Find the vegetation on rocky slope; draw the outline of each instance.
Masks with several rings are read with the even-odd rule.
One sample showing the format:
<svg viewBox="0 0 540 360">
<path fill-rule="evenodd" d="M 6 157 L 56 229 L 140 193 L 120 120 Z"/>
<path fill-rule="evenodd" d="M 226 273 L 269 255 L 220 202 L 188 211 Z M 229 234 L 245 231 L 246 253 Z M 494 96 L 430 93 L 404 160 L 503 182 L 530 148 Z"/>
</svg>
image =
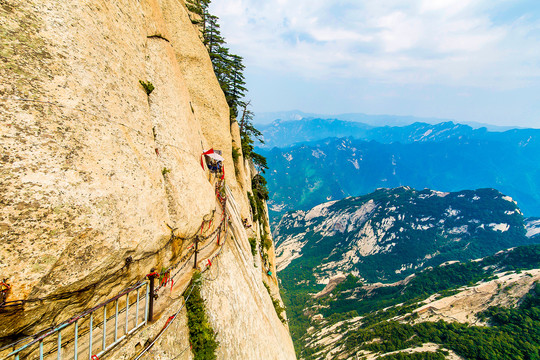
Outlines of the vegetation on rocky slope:
<svg viewBox="0 0 540 360">
<path fill-rule="evenodd" d="M 371 326 L 363 327 L 349 334 L 345 343 L 347 349 L 364 350 L 377 353 L 384 353 L 418 346 L 428 342 L 442 345 L 467 359 L 489 360 L 494 359 L 540 359 L 540 283 L 534 288 L 524 299 L 519 307 L 512 309 L 493 307 L 484 312 L 482 316 L 491 323 L 491 327 L 479 326 L 471 326 L 459 323 L 448 323 L 443 321 L 418 323 L 413 325 L 394 321 L 381 322 Z"/>
<path fill-rule="evenodd" d="M 540 212 L 540 183 L 537 179 L 540 168 L 537 158 L 540 151 L 540 131 L 536 129 L 527 129 L 496 133 L 486 133 L 482 136 L 470 137 L 459 129 L 449 128 L 437 138 L 431 138 L 436 132 L 436 126 L 429 125 L 421 129 L 430 136 L 422 138 L 416 134 L 407 134 L 402 137 L 391 135 L 395 128 L 386 127 L 380 128 L 381 136 L 368 139 L 336 138 L 320 140 L 278 148 L 267 147 L 258 151 L 265 156 L 272 171 L 268 176 L 269 189 L 272 195 L 269 204 L 272 218 L 277 219 L 287 210 L 305 210 L 325 201 L 342 199 L 348 196 L 356 196 L 369 193 L 380 187 L 393 187 L 408 185 L 421 189 L 426 187 L 446 191 L 454 191 L 496 186 L 498 190 L 513 197 L 527 216 L 538 216 Z M 305 136 L 310 133 L 321 133 L 315 124 L 310 132 L 306 126 L 296 129 L 297 136 Z M 277 131 L 274 127 L 264 130 L 266 136 L 270 130 Z M 404 139 L 414 136 L 416 140 L 408 141 Z M 383 135 L 384 131 L 391 139 L 386 139 Z M 406 128 L 396 128 L 406 133 Z"/>
<path fill-rule="evenodd" d="M 340 272 L 353 273 L 370 282 L 385 282 L 398 281 L 428 266 L 436 266 L 447 261 L 465 261 L 490 255 L 500 250 L 536 242 L 525 236 L 524 220 L 519 209 L 512 199 L 493 189 L 482 189 L 449 193 L 443 193 L 426 189 L 418 191 L 407 187 L 392 189 L 381 189 L 371 194 L 320 205 L 306 212 L 300 211 L 287 214 L 282 218 L 274 232 L 279 254 L 285 243 L 297 243 L 301 256 L 293 260 L 281 273 L 283 281 L 289 280 L 315 286 L 316 279 L 330 277 Z"/>
<path fill-rule="evenodd" d="M 530 326 L 538 324 L 540 287 L 538 286 L 523 300 L 520 308 L 516 309 L 493 308 L 483 314 L 483 318 L 500 327 L 494 330 L 482 327 L 471 327 L 461 324 L 450 324 L 443 322 L 418 324 L 414 325 L 390 320 L 398 316 L 414 320 L 413 310 L 421 305 L 421 301 L 436 293 L 442 296 L 450 295 L 460 287 L 491 279 L 496 272 L 540 268 L 540 245 L 530 245 L 499 253 L 485 258 L 481 261 L 458 263 L 427 269 L 415 275 L 410 281 L 398 283 L 392 286 L 377 287 L 368 291 L 359 279 L 350 275 L 327 296 L 317 299 L 312 297 L 305 288 L 286 288 L 284 295 L 290 318 L 290 327 L 299 355 L 306 360 L 322 349 L 305 346 L 310 336 L 306 335 L 308 326 L 327 327 L 344 320 L 362 316 L 361 327 L 347 334 L 342 342 L 346 349 L 366 350 L 384 353 L 430 342 L 443 345 L 459 354 L 477 351 L 472 348 L 471 341 L 486 345 L 490 340 L 504 343 L 495 350 L 502 353 L 513 350 L 509 344 L 513 341 L 523 345 L 523 350 L 540 342 L 540 337 L 534 332 L 530 334 Z M 313 322 L 312 317 L 316 313 L 323 314 L 324 322 Z M 465 358 L 482 359 L 504 358 L 506 357 L 470 357 L 464 354 Z M 462 348 L 457 344 L 469 344 L 467 348 Z M 483 338 L 476 341 L 476 337 Z M 501 337 L 505 333 L 509 335 Z"/>
<path fill-rule="evenodd" d="M 201 281 L 201 277 L 200 273 L 195 273 L 192 279 L 192 286 L 187 288 L 186 297 L 186 305 L 188 320 L 189 333 L 191 348 L 195 360 L 213 360 L 217 359 L 216 352 L 219 344 L 216 339 L 216 335 L 207 317 L 204 302 L 200 292 Z"/>
</svg>

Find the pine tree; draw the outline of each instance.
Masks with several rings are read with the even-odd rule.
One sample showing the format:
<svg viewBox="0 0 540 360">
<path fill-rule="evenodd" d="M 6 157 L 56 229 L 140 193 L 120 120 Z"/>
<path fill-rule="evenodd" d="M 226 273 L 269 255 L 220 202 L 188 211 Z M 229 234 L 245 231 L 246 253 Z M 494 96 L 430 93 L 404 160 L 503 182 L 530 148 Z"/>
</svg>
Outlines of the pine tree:
<svg viewBox="0 0 540 360">
<path fill-rule="evenodd" d="M 229 65 L 230 63 L 229 90 L 229 96 L 230 100 L 228 101 L 231 113 L 231 120 L 238 118 L 238 107 L 243 105 L 241 99 L 245 97 L 247 90 L 245 80 L 243 73 L 245 67 L 243 64 L 243 58 L 237 55 L 231 55 Z"/>
<path fill-rule="evenodd" d="M 223 46 L 225 42 L 224 38 L 221 36 L 220 27 L 218 23 L 219 17 L 209 14 L 204 15 L 204 24 L 205 24 L 203 33 L 204 39 L 204 43 L 208 50 L 209 54 L 216 54 L 219 48 Z"/>
<path fill-rule="evenodd" d="M 225 41 L 219 29 L 220 27 L 218 23 L 218 17 L 213 15 L 206 15 L 205 20 L 204 42 L 210 57 L 214 72 L 225 95 L 228 103 L 230 106 L 230 92 L 231 56 L 229 53 L 229 49 L 225 47 Z"/>
<path fill-rule="evenodd" d="M 264 144 L 263 135 L 253 124 L 254 113 L 248 108 L 252 102 L 249 101 L 242 104 L 242 115 L 239 121 L 238 121 L 240 132 L 242 148 L 242 152 L 245 158 L 249 158 L 260 172 L 264 173 L 266 169 L 268 169 L 267 161 L 265 157 L 253 151 L 254 149 L 254 139 Z"/>
<path fill-rule="evenodd" d="M 190 13 L 189 16 L 192 23 L 198 25 L 203 25 L 201 30 L 204 34 L 205 20 L 206 16 L 208 13 L 208 7 L 212 0 L 186 0 L 186 7 Z"/>
<path fill-rule="evenodd" d="M 242 147 L 242 151 L 245 158 L 250 159 L 260 172 L 264 172 L 268 168 L 266 158 L 261 155 L 254 152 L 254 139 L 262 143 L 262 133 L 255 128 L 252 121 L 254 116 L 253 112 L 249 109 L 250 103 L 244 101 L 247 91 L 244 74 L 245 67 L 242 56 L 231 54 L 226 46 L 225 40 L 221 34 L 218 16 L 211 15 L 208 11 L 208 6 L 211 0 L 186 0 L 186 5 L 191 12 L 201 17 L 202 24 L 203 42 L 207 49 L 212 63 L 213 69 L 230 109 L 230 122 L 238 121 L 239 123 Z M 242 115 L 240 120 L 238 120 L 239 110 L 242 110 Z"/>
<path fill-rule="evenodd" d="M 245 95 L 247 91 L 243 72 L 245 68 L 242 57 L 230 53 L 228 48 L 225 47 L 225 40 L 221 34 L 218 16 L 208 14 L 205 15 L 204 42 L 210 56 L 215 74 L 225 95 L 228 104 L 230 108 L 230 117 L 232 121 L 238 117 L 238 107 L 241 106 L 241 100 Z"/>
</svg>

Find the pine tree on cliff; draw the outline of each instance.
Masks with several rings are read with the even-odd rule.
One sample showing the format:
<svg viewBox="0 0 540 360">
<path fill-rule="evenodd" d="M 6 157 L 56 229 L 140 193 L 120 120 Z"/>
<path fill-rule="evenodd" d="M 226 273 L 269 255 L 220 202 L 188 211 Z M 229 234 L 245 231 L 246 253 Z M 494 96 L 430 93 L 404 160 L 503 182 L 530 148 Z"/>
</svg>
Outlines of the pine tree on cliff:
<svg viewBox="0 0 540 360">
<path fill-rule="evenodd" d="M 225 41 L 219 29 L 218 17 L 211 15 L 207 15 L 204 36 L 204 41 L 210 56 L 215 74 L 225 95 L 228 104 L 230 109 L 230 117 L 232 121 L 238 117 L 238 107 L 241 106 L 241 99 L 244 97 L 247 90 L 245 86 L 245 79 L 243 73 L 245 67 L 243 64 L 243 58 L 237 55 L 230 53 L 228 48 L 225 47 Z"/>
<path fill-rule="evenodd" d="M 205 19 L 208 14 L 208 7 L 211 1 L 212 0 L 186 0 L 186 7 L 191 14 L 189 14 L 190 19 L 193 24 L 197 25 L 201 25 L 202 27 L 201 31 L 204 33 L 206 20 Z"/>
<path fill-rule="evenodd" d="M 219 46 L 214 53 L 210 53 L 210 56 L 215 74 L 220 84 L 222 89 L 226 96 L 229 91 L 230 64 L 230 57 L 229 50 L 223 46 Z"/>
<path fill-rule="evenodd" d="M 254 149 L 254 139 L 264 144 L 263 135 L 253 124 L 254 113 L 248 108 L 252 102 L 242 102 L 242 115 L 238 122 L 240 132 L 241 140 L 242 152 L 245 157 L 250 159 L 260 172 L 264 173 L 266 169 L 268 169 L 267 161 L 265 157 L 253 151 Z"/>
<path fill-rule="evenodd" d="M 243 73 L 245 67 L 243 64 L 243 58 L 237 55 L 231 55 L 229 60 L 230 70 L 229 82 L 228 86 L 229 90 L 228 97 L 228 101 L 231 113 L 231 120 L 238 118 L 238 107 L 245 105 L 241 100 L 245 97 L 247 90 L 245 80 Z"/>
<path fill-rule="evenodd" d="M 217 16 L 212 15 L 208 13 L 208 6 L 211 0 L 187 0 L 188 11 L 189 10 L 202 17 L 204 22 L 203 27 L 203 42 L 207 49 L 212 63 L 213 69 L 230 109 L 230 122 L 237 121 L 240 109 L 242 109 L 242 116 L 239 122 L 241 136 L 242 152 L 247 159 L 250 159 L 260 172 L 264 172 L 268 168 L 266 158 L 261 155 L 254 152 L 254 139 L 262 143 L 262 133 L 253 126 L 253 119 L 254 115 L 252 111 L 248 109 L 250 102 L 243 101 L 247 91 L 245 80 L 243 72 L 245 68 L 242 57 L 229 52 L 224 39 L 221 34 Z"/>
<path fill-rule="evenodd" d="M 221 34 L 220 29 L 219 31 L 218 17 L 211 15 L 206 15 L 205 28 L 203 33 L 204 39 L 203 41 L 209 54 L 212 64 L 214 72 L 227 99 L 228 104 L 230 105 L 230 98 L 227 97 L 230 91 L 229 87 L 230 81 L 229 82 L 231 71 L 231 56 L 229 53 L 229 49 L 225 47 L 225 41 Z"/>
<path fill-rule="evenodd" d="M 219 18 L 213 15 L 207 14 L 205 17 L 205 24 L 203 33 L 204 39 L 204 43 L 210 55 L 217 54 L 219 48 L 224 46 L 225 42 L 224 38 L 221 36 L 220 27 L 218 23 Z"/>
</svg>

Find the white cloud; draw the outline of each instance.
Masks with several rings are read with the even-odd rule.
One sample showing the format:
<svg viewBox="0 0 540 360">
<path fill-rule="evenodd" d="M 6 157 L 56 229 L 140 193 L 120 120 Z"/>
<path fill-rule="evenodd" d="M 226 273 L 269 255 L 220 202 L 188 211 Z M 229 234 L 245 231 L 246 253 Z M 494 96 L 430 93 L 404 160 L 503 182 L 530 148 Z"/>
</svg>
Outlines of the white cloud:
<svg viewBox="0 0 540 360">
<path fill-rule="evenodd" d="M 419 10 L 420 8 L 420 13 L 433 12 L 437 13 L 442 12 L 444 16 L 444 14 L 454 15 L 457 14 L 471 6 L 471 4 L 474 2 L 470 0 L 462 0 L 458 1 L 452 0 L 424 0 L 420 2 Z"/>
<path fill-rule="evenodd" d="M 220 17 L 222 32 L 233 51 L 244 57 L 247 66 L 265 71 L 288 72 L 308 79 L 355 78 L 379 82 L 438 84 L 498 88 L 509 88 L 521 86 L 540 76 L 540 33 L 538 23 L 530 14 L 503 22 L 494 22 L 498 4 L 508 4 L 508 0 L 388 0 L 384 1 L 322 0 L 212 0 L 211 11 Z"/>
</svg>

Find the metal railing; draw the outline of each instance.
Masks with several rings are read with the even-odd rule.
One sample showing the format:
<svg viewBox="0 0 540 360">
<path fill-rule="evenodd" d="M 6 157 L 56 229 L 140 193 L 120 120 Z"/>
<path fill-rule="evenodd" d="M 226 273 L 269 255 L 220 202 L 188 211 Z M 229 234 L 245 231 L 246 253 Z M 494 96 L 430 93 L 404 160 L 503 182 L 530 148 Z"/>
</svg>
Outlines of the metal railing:
<svg viewBox="0 0 540 360">
<path fill-rule="evenodd" d="M 4 360 L 17 360 L 29 358 L 50 359 L 68 359 L 81 360 L 86 359 L 93 360 L 100 357 L 138 329 L 146 324 L 148 320 L 150 290 L 148 281 L 142 281 L 123 291 L 116 296 L 74 317 L 36 337 L 29 337 L 16 344 Z M 141 302 L 144 301 L 144 306 L 141 310 Z M 108 317 L 108 313 L 113 315 Z"/>
<path fill-rule="evenodd" d="M 189 251 L 176 263 L 170 266 L 165 272 L 148 274 L 147 278 L 151 281 L 140 281 L 112 298 L 58 325 L 42 330 L 38 334 L 30 336 L 0 348 L 0 356 L 12 349 L 2 360 L 38 359 L 83 359 L 96 360 L 122 341 L 129 335 L 136 331 L 151 321 L 154 293 L 167 284 L 168 280 L 161 283 L 157 289 L 153 288 L 155 277 L 150 275 L 164 276 L 171 281 L 171 290 L 173 284 L 172 280 L 188 263 L 191 257 L 195 254 L 194 268 L 197 263 L 197 253 L 211 245 L 215 236 L 218 240 L 218 246 L 222 245 L 220 239 L 222 231 L 227 233 L 227 216 L 225 206 L 227 197 L 223 197 L 219 192 L 222 186 L 221 180 L 216 186 L 216 193 L 222 209 L 221 222 L 212 233 L 203 237 L 202 233 L 205 222 L 201 226 L 201 235 L 194 236 L 195 242 L 188 250 L 195 245 L 195 250 Z M 213 238 L 199 250 L 198 245 L 199 239 L 206 240 Z M 20 300 L 11 303 L 22 305 L 25 301 Z M 142 298 L 145 302 L 143 312 L 141 309 Z M 170 270 L 178 268 L 175 273 L 171 275 Z M 114 320 L 114 328 L 109 324 Z M 220 254 L 222 246 L 215 256 Z M 111 317 L 106 316 L 115 312 Z"/>
</svg>

